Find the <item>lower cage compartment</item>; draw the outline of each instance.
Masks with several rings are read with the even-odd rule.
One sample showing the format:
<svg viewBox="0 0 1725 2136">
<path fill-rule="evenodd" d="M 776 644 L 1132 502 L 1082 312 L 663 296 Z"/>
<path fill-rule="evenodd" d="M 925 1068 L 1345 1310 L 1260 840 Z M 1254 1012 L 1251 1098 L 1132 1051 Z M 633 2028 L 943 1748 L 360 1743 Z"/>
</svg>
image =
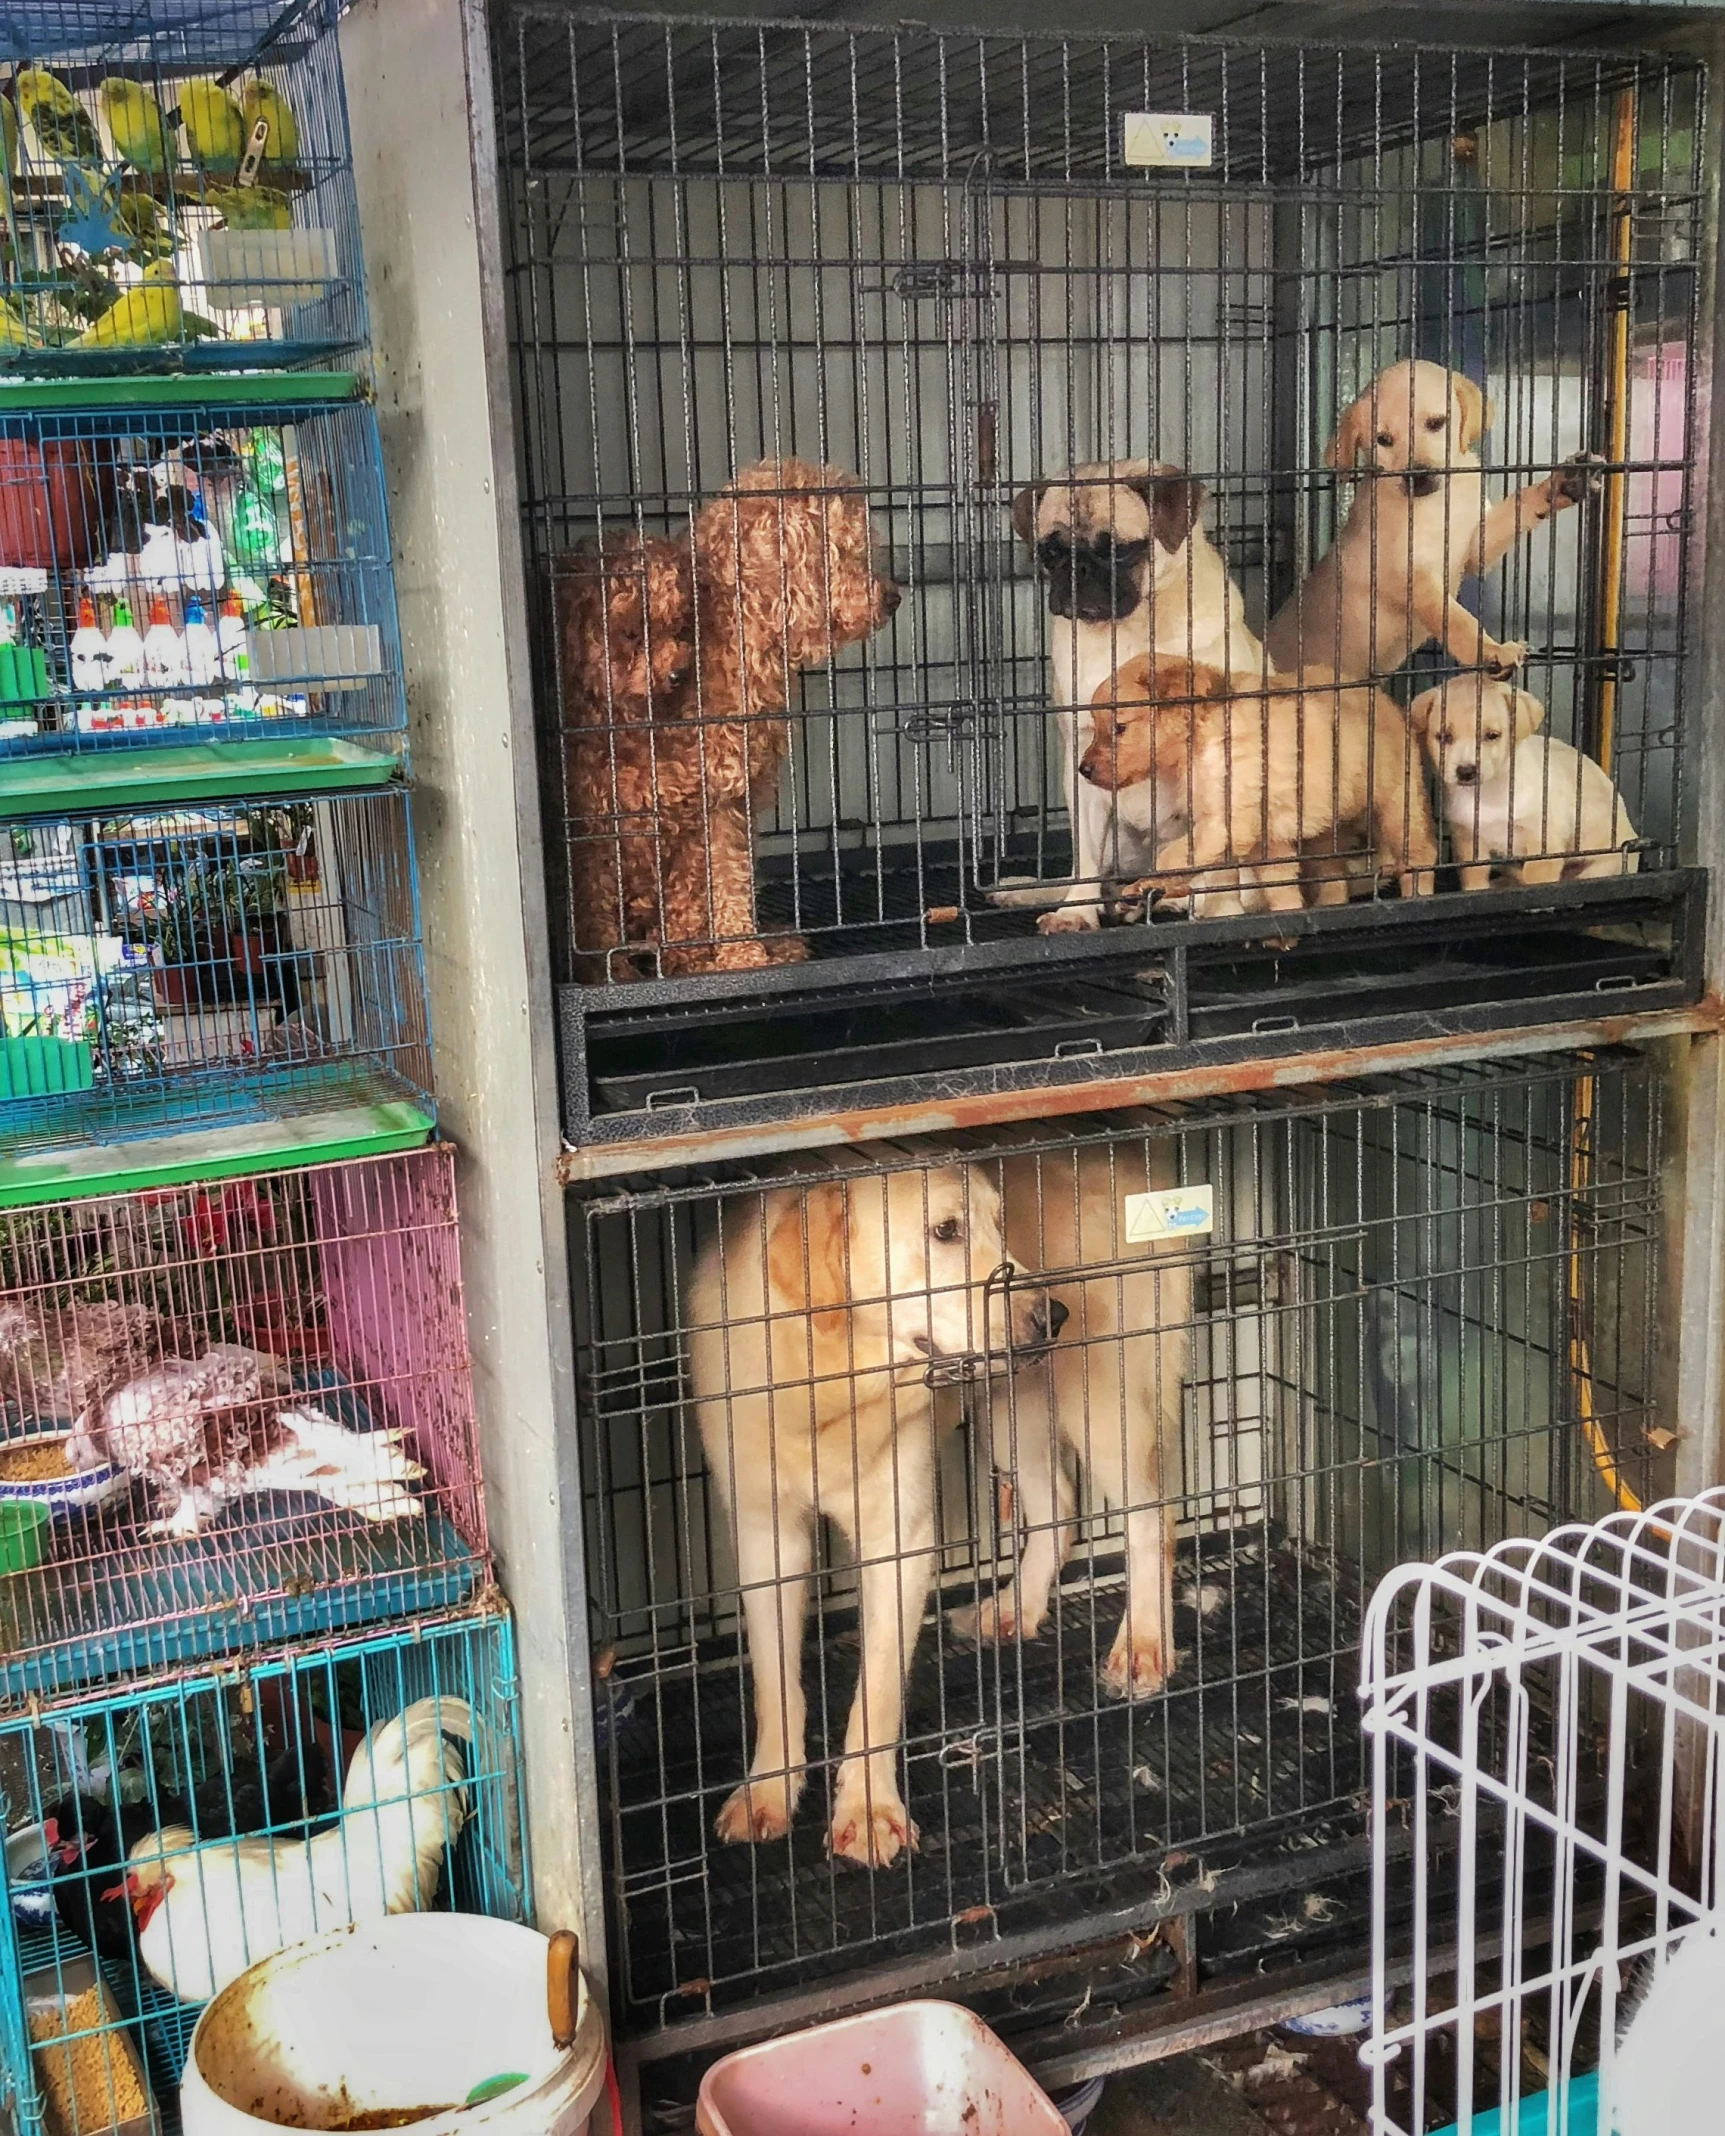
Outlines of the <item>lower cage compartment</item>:
<svg viewBox="0 0 1725 2136">
<path fill-rule="evenodd" d="M 1246 1993 L 1259 1972 L 1344 1973 L 1363 1936 L 1368 1774 L 1356 1703 L 1361 1615 L 1376 1579 L 1393 1564 L 1545 1529 L 1654 1491 L 1670 1462 L 1661 1402 L 1662 1089 L 1650 1058 L 1611 1050 L 1409 1072 L 1281 1094 L 992 1129 L 626 1180 L 573 1198 L 585 1515 L 616 2023 L 622 2056 L 665 2077 L 736 2040 L 897 1994 L 955 1993 L 1032 2036 L 1074 1980 L 1059 2023 L 1085 1998 Z"/>
<path fill-rule="evenodd" d="M 295 1651 L 231 1670 L 54 1703 L 0 1724 L 0 1791 L 8 1833 L 0 1890 L 0 2079 L 24 2136 L 102 2136 L 114 2126 L 177 2132 L 179 2078 L 202 2003 L 189 1985 L 204 1966 L 219 1966 L 220 1928 L 240 1885 L 230 1841 L 274 1844 L 273 1892 L 247 1891 L 243 1915 L 254 1957 L 277 1947 L 278 1921 L 311 1934 L 308 1856 L 340 1854 L 319 1871 L 316 1930 L 340 1926 L 344 1896 L 360 1918 L 376 1918 L 403 1840 L 410 1884 L 416 1842 L 435 1858 L 431 1906 L 524 1921 L 530 1910 L 520 1800 L 518 1695 L 511 1620 L 478 1612 L 430 1618 L 408 1630 Z M 153 1938 L 124 1896 L 129 1865 L 182 1870 L 179 1920 Z M 74 2061 L 70 2106 L 52 2095 L 54 2059 Z M 402 1757 L 391 1760 L 389 1722 L 410 1713 Z M 374 1808 L 353 1806 L 352 1778 L 368 1772 Z M 146 1844 L 160 1831 L 159 1858 Z"/>
</svg>

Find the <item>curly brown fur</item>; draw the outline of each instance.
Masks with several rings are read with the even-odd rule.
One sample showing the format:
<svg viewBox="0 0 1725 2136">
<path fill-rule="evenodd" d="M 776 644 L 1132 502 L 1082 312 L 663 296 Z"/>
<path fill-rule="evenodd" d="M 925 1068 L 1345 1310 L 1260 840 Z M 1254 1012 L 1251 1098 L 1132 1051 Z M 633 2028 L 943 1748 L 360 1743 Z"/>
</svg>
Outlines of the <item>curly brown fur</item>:
<svg viewBox="0 0 1725 2136">
<path fill-rule="evenodd" d="M 686 747 L 686 730 L 668 752 L 659 743 L 694 661 L 694 606 L 689 542 L 621 532 L 582 542 L 553 565 L 564 755 L 566 836 L 577 977 L 587 982 L 642 975 L 629 950 L 656 945 L 661 930 L 659 783 L 663 757 Z"/>
</svg>

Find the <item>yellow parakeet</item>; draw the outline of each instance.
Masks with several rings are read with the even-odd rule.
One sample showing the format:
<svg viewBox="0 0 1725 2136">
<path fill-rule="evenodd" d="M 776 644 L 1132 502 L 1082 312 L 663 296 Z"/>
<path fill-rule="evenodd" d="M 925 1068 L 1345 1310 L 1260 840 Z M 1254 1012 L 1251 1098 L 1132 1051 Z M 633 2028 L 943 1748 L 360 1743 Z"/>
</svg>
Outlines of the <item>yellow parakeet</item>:
<svg viewBox="0 0 1725 2136">
<path fill-rule="evenodd" d="M 146 269 L 140 282 L 122 292 L 114 304 L 93 325 L 69 345 L 74 349 L 84 350 L 151 346 L 180 339 L 184 322 L 181 301 L 171 260 L 162 260 Z"/>
<path fill-rule="evenodd" d="M 153 96 L 140 83 L 112 76 L 99 83 L 97 99 L 118 156 L 138 171 L 154 177 L 168 171 L 173 159 L 164 115 Z"/>
<path fill-rule="evenodd" d="M 19 122 L 15 109 L 9 101 L 0 97 L 0 175 L 10 177 L 16 169 L 19 143 Z"/>
<path fill-rule="evenodd" d="M 24 68 L 13 77 L 19 116 L 32 127 L 42 152 L 51 158 L 92 164 L 100 160 L 100 143 L 94 120 L 64 83 L 46 68 Z"/>
<path fill-rule="evenodd" d="M 246 128 L 237 105 L 227 89 L 214 80 L 203 79 L 184 82 L 179 93 L 179 111 L 192 161 L 204 171 L 231 171 L 237 168 L 245 150 Z"/>
<path fill-rule="evenodd" d="M 276 165 L 290 165 L 296 161 L 299 150 L 298 123 L 286 99 L 266 81 L 253 77 L 242 86 L 240 105 L 244 131 L 248 141 L 258 121 L 262 120 L 268 129 L 263 151 L 263 161 Z"/>
</svg>

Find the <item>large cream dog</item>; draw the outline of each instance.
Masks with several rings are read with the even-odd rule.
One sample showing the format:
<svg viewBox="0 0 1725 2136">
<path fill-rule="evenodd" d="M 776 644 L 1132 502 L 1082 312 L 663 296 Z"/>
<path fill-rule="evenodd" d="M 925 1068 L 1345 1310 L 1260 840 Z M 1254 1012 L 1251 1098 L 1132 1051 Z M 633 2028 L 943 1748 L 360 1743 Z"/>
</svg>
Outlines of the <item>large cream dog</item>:
<svg viewBox="0 0 1725 2136">
<path fill-rule="evenodd" d="M 833 1794 L 829 1841 L 833 1854 L 876 1868 L 917 1842 L 896 1778 L 904 1684 L 935 1569 L 938 1437 L 962 1412 L 953 1391 L 969 1377 L 1009 1371 L 1036 1356 L 1058 1334 L 1066 1312 L 1008 1259 L 997 1186 L 982 1166 L 909 1167 L 882 1172 L 859 1161 L 829 1179 L 738 1196 L 723 1205 L 719 1232 L 701 1249 L 691 1281 L 691 1391 L 709 1472 L 731 1518 L 754 1685 L 755 1749 L 748 1777 L 723 1806 L 715 1827 L 723 1840 L 770 1840 L 786 1833 L 804 1783 L 806 1707 L 799 1660 L 818 1518 L 828 1517 L 851 1545 L 860 1589 L 862 1663 Z"/>
</svg>

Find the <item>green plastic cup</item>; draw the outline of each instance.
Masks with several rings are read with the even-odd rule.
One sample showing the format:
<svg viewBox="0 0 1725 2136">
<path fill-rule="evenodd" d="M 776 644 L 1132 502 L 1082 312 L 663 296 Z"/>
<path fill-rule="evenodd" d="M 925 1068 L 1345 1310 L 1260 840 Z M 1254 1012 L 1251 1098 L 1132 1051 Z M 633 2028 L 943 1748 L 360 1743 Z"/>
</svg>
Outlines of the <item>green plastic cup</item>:
<svg viewBox="0 0 1725 2136">
<path fill-rule="evenodd" d="M 46 1532 L 51 1516 L 49 1507 L 41 1502 L 18 1500 L 0 1500 L 0 1574 L 20 1572 L 38 1566 L 43 1558 Z"/>
</svg>

